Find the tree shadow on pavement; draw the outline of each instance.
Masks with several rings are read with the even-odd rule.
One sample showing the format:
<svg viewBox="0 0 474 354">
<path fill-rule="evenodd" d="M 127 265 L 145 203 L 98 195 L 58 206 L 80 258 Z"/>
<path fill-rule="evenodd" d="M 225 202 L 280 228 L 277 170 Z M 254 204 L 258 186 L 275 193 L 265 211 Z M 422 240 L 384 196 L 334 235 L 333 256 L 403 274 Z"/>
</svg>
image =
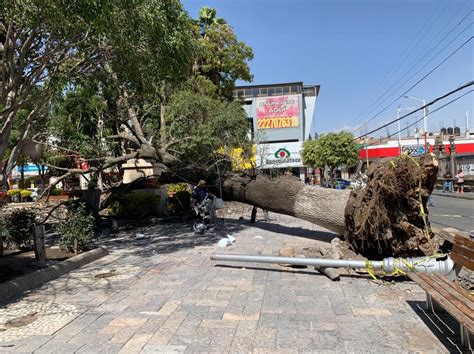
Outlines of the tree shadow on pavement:
<svg viewBox="0 0 474 354">
<path fill-rule="evenodd" d="M 460 336 L 460 330 L 458 322 L 450 315 L 445 311 L 441 310 L 434 313 L 429 312 L 426 307 L 426 302 L 422 301 L 418 301 L 408 300 L 407 302 L 414 311 L 431 331 L 446 348 L 451 353 L 465 353 L 461 347 Z"/>
<path fill-rule="evenodd" d="M 270 232 L 299 237 L 305 238 L 318 241 L 326 242 L 330 243 L 333 238 L 338 237 L 338 235 L 334 233 L 328 231 L 316 230 L 312 230 L 302 227 L 293 227 L 271 222 L 258 221 L 254 223 L 248 223 L 248 220 L 246 225 Z M 240 222 L 236 220 L 231 220 L 226 222 L 229 224 L 234 223 Z"/>
<path fill-rule="evenodd" d="M 113 234 L 104 229 L 98 243 L 99 246 L 104 246 L 112 250 L 125 250 L 128 254 L 143 257 L 149 257 L 160 254 L 167 254 L 176 252 L 180 250 L 202 246 L 210 246 L 215 244 L 229 233 L 241 231 L 243 225 L 223 223 L 220 219 L 213 229 L 207 230 L 202 234 L 195 234 L 192 229 L 192 222 L 185 222 L 181 220 L 173 220 L 175 221 L 162 222 L 149 225 L 128 225 L 122 228 L 116 233 Z"/>
</svg>

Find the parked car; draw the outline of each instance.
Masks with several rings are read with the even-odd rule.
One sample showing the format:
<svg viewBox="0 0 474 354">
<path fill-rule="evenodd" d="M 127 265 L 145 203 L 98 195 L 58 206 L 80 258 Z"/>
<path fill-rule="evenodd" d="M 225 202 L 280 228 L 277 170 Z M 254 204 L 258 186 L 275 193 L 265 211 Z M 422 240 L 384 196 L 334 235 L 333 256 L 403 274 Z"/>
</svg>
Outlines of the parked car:
<svg viewBox="0 0 474 354">
<path fill-rule="evenodd" d="M 347 180 L 341 179 L 336 179 L 335 182 L 335 189 L 346 189 L 349 185 L 350 187 L 351 182 Z"/>
</svg>

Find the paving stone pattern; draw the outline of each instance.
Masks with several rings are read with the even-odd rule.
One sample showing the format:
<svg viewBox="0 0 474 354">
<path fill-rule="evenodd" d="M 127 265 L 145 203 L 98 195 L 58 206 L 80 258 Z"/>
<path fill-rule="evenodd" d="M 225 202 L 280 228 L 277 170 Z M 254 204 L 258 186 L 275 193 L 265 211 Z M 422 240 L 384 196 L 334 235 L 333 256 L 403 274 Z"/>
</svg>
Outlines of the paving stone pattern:
<svg viewBox="0 0 474 354">
<path fill-rule="evenodd" d="M 252 223 L 227 218 L 214 232 L 194 237 L 189 226 L 178 223 L 157 223 L 146 226 L 125 228 L 115 235 L 104 235 L 102 241 L 112 254 L 55 280 L 0 308 L 0 352 L 71 353 L 118 353 L 195 352 L 238 353 L 357 352 L 447 352 L 453 348 L 447 347 L 440 335 L 433 332 L 422 318 L 424 294 L 414 283 L 399 282 L 392 286 L 376 284 L 363 274 L 357 277 L 345 277 L 335 283 L 311 269 L 295 269 L 278 265 L 219 262 L 210 261 L 209 256 L 214 252 L 277 255 L 282 246 L 302 247 L 330 241 L 334 235 L 316 226 L 294 218 L 271 214 L 272 221 Z M 35 313 L 36 321 L 19 328 L 5 327 L 8 319 Z M 216 249 L 216 242 L 227 233 L 236 236 L 236 243 L 225 249 Z"/>
</svg>

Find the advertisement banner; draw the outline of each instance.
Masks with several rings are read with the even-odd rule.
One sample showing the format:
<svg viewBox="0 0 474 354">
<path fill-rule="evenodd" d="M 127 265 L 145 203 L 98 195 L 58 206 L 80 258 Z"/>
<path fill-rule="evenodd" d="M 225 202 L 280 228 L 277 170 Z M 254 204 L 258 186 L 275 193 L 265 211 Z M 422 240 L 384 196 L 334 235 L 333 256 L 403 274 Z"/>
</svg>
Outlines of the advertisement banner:
<svg viewBox="0 0 474 354">
<path fill-rule="evenodd" d="M 258 168 L 276 168 L 299 167 L 304 167 L 300 153 L 302 149 L 302 142 L 292 142 L 290 143 L 268 144 L 259 144 L 257 147 L 256 163 Z"/>
<path fill-rule="evenodd" d="M 283 96 L 260 97 L 256 99 L 256 103 L 257 129 L 270 129 L 293 128 L 299 126 L 300 108 L 300 95 L 287 95 Z"/>
</svg>

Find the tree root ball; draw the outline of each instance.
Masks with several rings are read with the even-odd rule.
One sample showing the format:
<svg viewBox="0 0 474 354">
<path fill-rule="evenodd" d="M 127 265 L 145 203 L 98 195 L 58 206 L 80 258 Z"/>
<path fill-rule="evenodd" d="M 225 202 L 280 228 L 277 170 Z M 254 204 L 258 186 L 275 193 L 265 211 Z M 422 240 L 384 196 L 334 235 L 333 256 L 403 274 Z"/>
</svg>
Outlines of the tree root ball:
<svg viewBox="0 0 474 354">
<path fill-rule="evenodd" d="M 406 257 L 428 255 L 432 255 L 438 250 L 438 242 L 431 229 L 427 219 L 428 210 L 426 204 L 436 182 L 438 167 L 438 162 L 433 154 L 427 154 L 418 160 L 404 154 L 397 160 L 382 160 L 372 165 L 368 172 L 369 182 L 364 189 L 356 190 L 351 193 L 345 211 L 345 229 L 344 236 L 355 252 L 373 259 L 379 259 L 390 256 L 401 256 Z"/>
</svg>

